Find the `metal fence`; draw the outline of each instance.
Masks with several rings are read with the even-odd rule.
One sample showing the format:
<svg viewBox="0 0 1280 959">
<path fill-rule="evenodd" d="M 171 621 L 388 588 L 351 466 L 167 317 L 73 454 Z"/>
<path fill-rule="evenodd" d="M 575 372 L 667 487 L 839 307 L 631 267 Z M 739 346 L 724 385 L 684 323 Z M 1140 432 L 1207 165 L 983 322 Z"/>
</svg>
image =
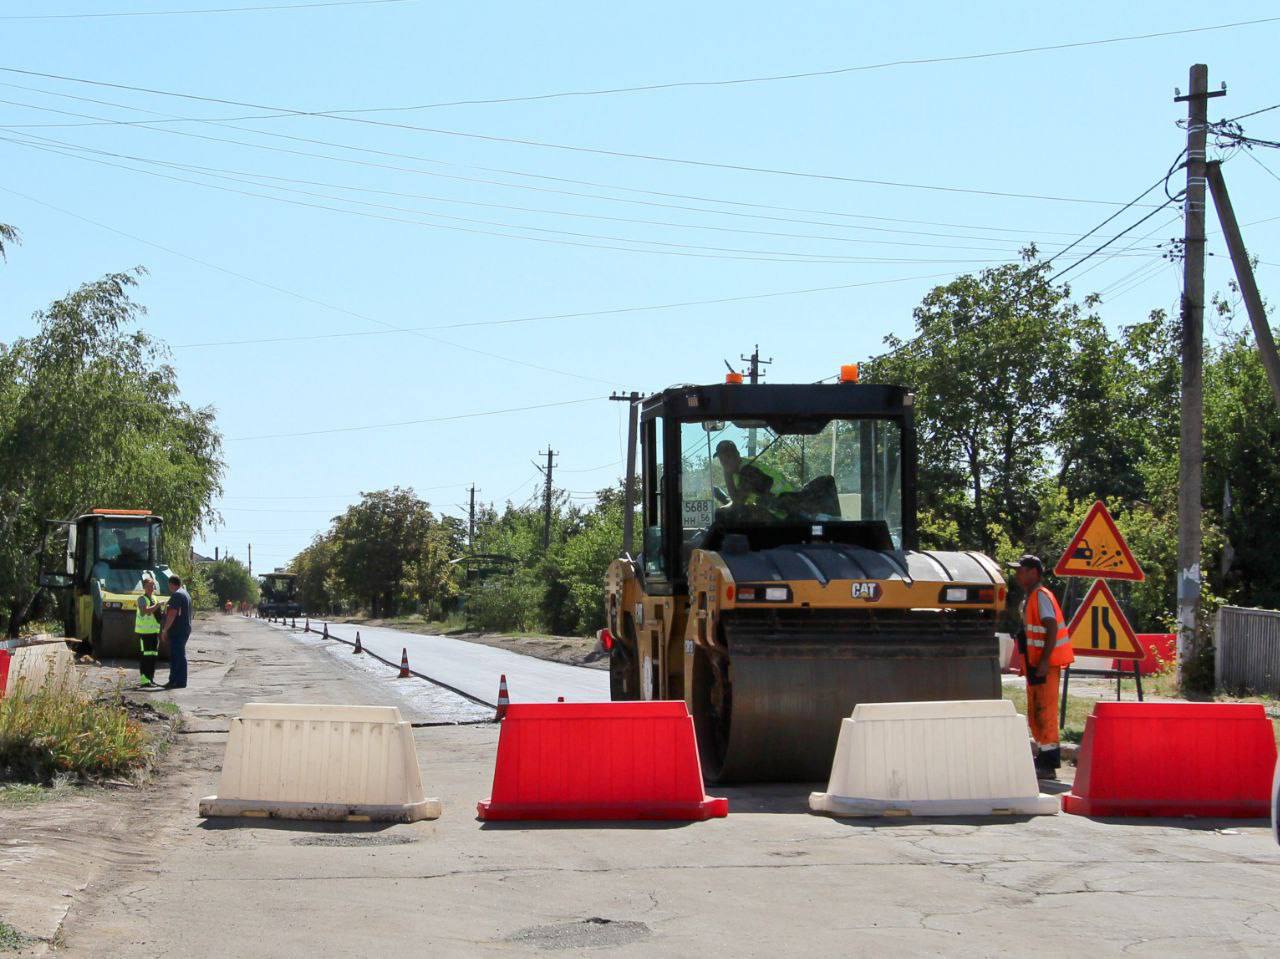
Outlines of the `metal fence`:
<svg viewBox="0 0 1280 959">
<path fill-rule="evenodd" d="M 1215 677 L 1217 686 L 1226 691 L 1280 696 L 1280 611 L 1253 609 L 1226 606 L 1220 609 L 1217 616 L 1215 643 Z"/>
</svg>

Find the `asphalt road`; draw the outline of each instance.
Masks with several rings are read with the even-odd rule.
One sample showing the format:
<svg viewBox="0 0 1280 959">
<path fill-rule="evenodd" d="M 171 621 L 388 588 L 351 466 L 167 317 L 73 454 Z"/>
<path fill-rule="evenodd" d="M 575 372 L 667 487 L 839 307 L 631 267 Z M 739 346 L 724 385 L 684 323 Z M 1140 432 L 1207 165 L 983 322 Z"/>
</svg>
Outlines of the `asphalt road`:
<svg viewBox="0 0 1280 959">
<path fill-rule="evenodd" d="M 608 672 L 548 661 L 481 644 L 378 627 L 328 624 L 329 635 L 352 643 L 359 631 L 362 645 L 385 659 L 398 664 L 403 650 L 407 650 L 411 669 L 486 704 L 496 704 L 500 676 L 506 675 L 511 702 L 554 702 L 560 696 L 571 702 L 602 702 L 610 700 Z M 308 634 L 276 624 L 274 628 L 296 635 Z"/>
</svg>

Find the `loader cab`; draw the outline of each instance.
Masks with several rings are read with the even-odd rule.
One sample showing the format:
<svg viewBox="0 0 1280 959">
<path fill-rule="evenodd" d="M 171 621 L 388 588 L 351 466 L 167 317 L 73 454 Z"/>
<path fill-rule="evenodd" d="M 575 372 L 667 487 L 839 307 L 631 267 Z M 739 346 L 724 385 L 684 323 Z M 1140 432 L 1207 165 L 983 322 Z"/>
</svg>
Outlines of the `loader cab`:
<svg viewBox="0 0 1280 959">
<path fill-rule="evenodd" d="M 904 387 L 850 383 L 797 385 L 730 384 L 671 388 L 642 402 L 639 415 L 642 544 L 637 566 L 647 593 L 684 593 L 688 559 L 694 549 L 747 552 L 785 544 L 817 542 L 844 543 L 881 551 L 911 549 L 916 545 L 916 456 L 912 394 Z"/>
<path fill-rule="evenodd" d="M 260 615 L 265 617 L 278 616 L 286 617 L 302 615 L 302 609 L 298 596 L 297 575 L 280 571 L 262 575 L 259 580 L 260 597 L 258 609 Z"/>
</svg>

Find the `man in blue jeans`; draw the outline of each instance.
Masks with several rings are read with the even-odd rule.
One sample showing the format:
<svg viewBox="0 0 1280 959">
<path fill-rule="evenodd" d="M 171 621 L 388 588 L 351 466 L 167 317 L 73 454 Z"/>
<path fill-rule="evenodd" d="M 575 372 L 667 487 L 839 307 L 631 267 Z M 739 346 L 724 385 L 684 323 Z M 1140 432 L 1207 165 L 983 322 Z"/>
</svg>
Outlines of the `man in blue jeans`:
<svg viewBox="0 0 1280 959">
<path fill-rule="evenodd" d="M 186 644 L 191 634 L 192 610 L 190 595 L 177 575 L 171 575 L 169 579 L 170 595 L 161 634 L 161 642 L 168 636 L 170 665 L 169 681 L 163 688 L 172 690 L 186 688 L 187 678 Z"/>
</svg>

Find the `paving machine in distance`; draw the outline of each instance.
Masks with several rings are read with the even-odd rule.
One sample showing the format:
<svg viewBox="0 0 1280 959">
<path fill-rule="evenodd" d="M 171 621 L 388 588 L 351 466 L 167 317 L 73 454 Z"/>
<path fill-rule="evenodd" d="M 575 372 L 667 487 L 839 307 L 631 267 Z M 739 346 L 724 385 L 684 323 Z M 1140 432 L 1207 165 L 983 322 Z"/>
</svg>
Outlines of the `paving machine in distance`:
<svg viewBox="0 0 1280 959">
<path fill-rule="evenodd" d="M 838 384 L 740 384 L 675 387 L 632 403 L 632 430 L 638 432 L 640 460 L 639 517 L 628 503 L 628 522 L 641 521 L 643 541 L 636 556 L 629 541 L 606 573 L 606 631 L 613 700 L 684 699 L 694 718 L 704 771 L 711 781 L 818 781 L 828 776 L 842 719 L 860 702 L 993 699 L 1001 697 L 996 621 L 1007 600 L 1001 569 L 980 553 L 924 551 L 917 549 L 917 474 L 912 392 L 902 386 L 858 384 L 856 367 L 845 367 Z M 628 490 L 636 489 L 634 461 L 628 463 Z"/>
<path fill-rule="evenodd" d="M 100 658 L 133 658 L 140 654 L 136 631 L 136 602 L 142 594 L 142 575 L 150 571 L 157 584 L 154 595 L 164 607 L 167 603 L 170 569 L 165 565 L 162 546 L 162 519 L 146 510 L 122 509 L 95 509 L 70 521 L 49 520 L 50 536 L 46 538 L 45 558 L 49 556 L 50 538 L 65 539 L 65 550 L 56 565 L 62 567 L 61 573 L 42 568 L 39 585 L 68 591 L 64 617 L 65 635 Z M 160 657 L 168 657 L 167 642 L 161 642 Z"/>
<path fill-rule="evenodd" d="M 264 618 L 275 617 L 297 617 L 303 615 L 302 607 L 298 599 L 297 575 L 285 572 L 277 571 L 259 577 L 260 598 L 258 606 L 258 615 Z"/>
</svg>

